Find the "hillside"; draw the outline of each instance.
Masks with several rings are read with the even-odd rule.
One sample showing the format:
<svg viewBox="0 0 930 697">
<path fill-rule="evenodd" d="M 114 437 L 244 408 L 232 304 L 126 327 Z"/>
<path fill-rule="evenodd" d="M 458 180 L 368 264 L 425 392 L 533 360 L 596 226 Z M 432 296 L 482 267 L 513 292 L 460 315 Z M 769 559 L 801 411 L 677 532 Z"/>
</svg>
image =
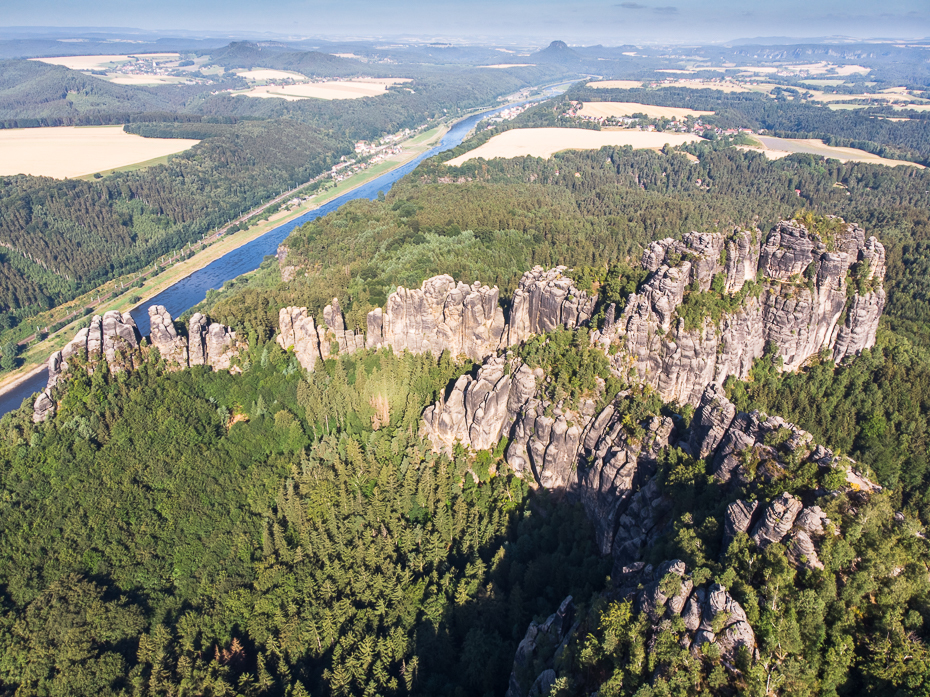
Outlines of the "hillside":
<svg viewBox="0 0 930 697">
<path fill-rule="evenodd" d="M 178 318 L 158 304 L 147 308 L 151 334 L 144 338 L 128 311 L 89 316 L 65 346 L 49 356 L 46 388 L 0 419 L 0 694 L 128 696 L 132 695 L 617 697 L 924 695 L 930 679 L 930 169 L 846 163 L 798 153 L 772 161 L 725 135 L 658 151 L 620 147 L 448 164 L 500 132 L 525 126 L 601 127 L 566 115 L 569 101 L 558 97 L 478 132 L 458 147 L 424 162 L 375 200 L 357 199 L 296 229 L 255 272 L 230 281 Z M 328 167 L 356 141 L 491 102 L 539 76 L 565 75 L 584 53 L 554 41 L 535 68 L 499 71 L 423 70 L 406 90 L 335 104 L 202 95 L 164 119 L 134 122 L 127 128 L 146 135 L 203 137 L 201 145 L 161 167 L 84 182 L 0 177 L 1 284 L 13 324 L 27 303 L 58 302 L 77 286 L 176 247 L 251 197 Z M 754 95 L 642 88 L 603 95 L 707 107 L 721 123 L 752 123 L 864 140 L 917 160 L 929 153 L 921 120 L 888 124 Z M 230 46 L 230 60 L 289 56 L 288 46 Z M 594 92 L 577 85 L 568 98 Z"/>
</svg>

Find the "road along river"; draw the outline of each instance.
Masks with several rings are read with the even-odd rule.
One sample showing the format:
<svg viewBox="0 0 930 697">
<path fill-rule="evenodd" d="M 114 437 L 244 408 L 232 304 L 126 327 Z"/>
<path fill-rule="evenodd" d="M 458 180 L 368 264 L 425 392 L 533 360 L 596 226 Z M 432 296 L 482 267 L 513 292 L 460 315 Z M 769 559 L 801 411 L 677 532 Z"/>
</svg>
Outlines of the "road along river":
<svg viewBox="0 0 930 697">
<path fill-rule="evenodd" d="M 257 269 L 265 256 L 275 254 L 279 245 L 297 227 L 336 210 L 349 201 L 361 198 L 375 199 L 380 191 L 387 192 L 394 183 L 412 171 L 421 161 L 459 145 L 478 122 L 514 105 L 511 103 L 491 111 L 473 115 L 458 122 L 447 132 L 438 145 L 409 162 L 374 179 L 313 210 L 278 227 L 230 252 L 174 284 L 130 312 L 142 336 L 147 336 L 150 330 L 148 308 L 152 305 L 163 305 L 173 317 L 177 317 L 205 299 L 208 290 L 221 288 L 226 281 Z M 45 387 L 48 377 L 47 370 L 42 370 L 0 395 L 0 416 L 19 407 L 24 400 Z M 563 92 L 572 82 L 547 87 L 547 97 Z"/>
</svg>

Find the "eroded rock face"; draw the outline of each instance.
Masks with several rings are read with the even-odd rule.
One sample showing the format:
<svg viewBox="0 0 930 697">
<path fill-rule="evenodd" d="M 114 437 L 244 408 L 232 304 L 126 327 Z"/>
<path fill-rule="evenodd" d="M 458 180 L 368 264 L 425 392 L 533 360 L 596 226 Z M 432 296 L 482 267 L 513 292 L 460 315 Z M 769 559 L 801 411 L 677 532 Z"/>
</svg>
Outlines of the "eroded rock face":
<svg viewBox="0 0 930 697">
<path fill-rule="evenodd" d="M 312 373 L 318 360 L 325 359 L 335 355 L 352 353 L 364 347 L 365 343 L 364 333 L 346 329 L 343 315 L 337 297 L 332 302 L 323 309 L 324 323 L 318 326 L 306 308 L 290 307 L 282 308 L 279 312 L 279 334 L 276 341 L 284 350 L 293 350 L 301 366 Z"/>
<path fill-rule="evenodd" d="M 723 656 L 731 662 L 740 646 L 745 646 L 751 653 L 756 647 L 755 636 L 743 607 L 719 584 L 713 584 L 708 587 L 695 587 L 683 561 L 673 560 L 662 564 L 655 570 L 650 567 L 633 567 L 621 571 L 619 595 L 632 597 L 638 610 L 650 619 L 648 646 L 652 646 L 659 631 L 670 631 L 671 625 L 668 620 L 678 615 L 682 618 L 685 629 L 679 637 L 679 644 L 697 653 L 703 643 L 717 643 Z"/>
<path fill-rule="evenodd" d="M 173 363 L 183 366 L 189 366 L 187 339 L 179 335 L 170 314 L 164 306 L 150 306 L 148 310 L 150 321 L 150 341 L 153 347 L 157 349 L 167 363 Z"/>
<path fill-rule="evenodd" d="M 448 274 L 425 280 L 419 289 L 400 288 L 389 296 L 385 310 L 373 310 L 368 316 L 366 346 L 371 349 L 389 345 L 397 352 L 407 350 L 413 353 L 431 352 L 436 356 L 447 350 L 454 356 L 463 355 L 476 360 L 481 360 L 495 352 L 500 345 L 505 329 L 504 315 L 499 305 L 499 290 L 476 282 L 471 286 L 455 282 Z"/>
<path fill-rule="evenodd" d="M 783 539 L 793 526 L 796 518 L 803 508 L 803 504 L 796 498 L 789 493 L 785 492 L 771 503 L 766 509 L 761 520 L 757 524 L 752 533 L 751 537 L 759 547 L 764 548 Z"/>
<path fill-rule="evenodd" d="M 548 694 L 548 688 L 555 682 L 556 676 L 552 666 L 564 650 L 566 642 L 571 636 L 577 626 L 574 622 L 575 608 L 572 597 L 568 596 L 561 604 L 557 611 L 551 615 L 542 624 L 532 621 L 517 649 L 506 697 L 528 697 L 535 694 L 541 697 Z M 541 664 L 546 667 L 538 673 L 536 666 Z"/>
<path fill-rule="evenodd" d="M 697 405 L 707 382 L 723 383 L 730 374 L 745 379 L 754 360 L 762 356 L 767 346 L 774 346 L 785 370 L 795 370 L 823 350 L 839 361 L 873 346 L 879 318 L 886 300 L 882 286 L 886 256 L 882 245 L 853 224 L 841 228 L 833 242 L 833 251 L 802 225 L 784 221 L 775 226 L 760 250 L 758 231 L 736 231 L 728 237 L 717 233 L 692 233 L 677 241 L 668 239 L 652 243 L 643 255 L 642 266 L 652 272 L 637 294 L 632 295 L 616 321 L 607 322 L 591 339 L 607 350 L 613 345 L 620 349 L 610 359 L 616 372 L 654 387 L 664 400 Z M 705 292 L 713 286 L 712 293 L 743 293 L 740 308 L 716 321 L 706 318 L 700 327 L 687 329 L 678 312 L 686 292 Z M 848 296 L 847 275 L 852 268 L 870 290 Z"/>
<path fill-rule="evenodd" d="M 533 270 L 524 274 L 513 297 L 509 324 L 507 328 L 506 345 L 513 346 L 522 343 L 532 336 L 551 331 L 560 326 L 575 328 L 588 322 L 592 315 L 597 298 L 577 289 L 571 279 L 564 275 L 567 267 L 561 266 L 546 270 L 537 265 Z"/>
<path fill-rule="evenodd" d="M 54 413 L 56 404 L 53 391 L 63 373 L 69 370 L 71 359 L 76 356 L 87 361 L 89 371 L 94 371 L 99 364 L 105 363 L 110 372 L 134 369 L 138 364 L 141 339 L 136 325 L 129 313 L 110 311 L 101 316 L 93 316 L 89 327 L 80 330 L 72 341 L 61 350 L 52 354 L 48 362 L 49 379 L 46 388 L 37 398 L 34 404 L 34 422 L 44 421 Z M 211 365 L 214 370 L 229 369 L 233 358 L 241 348 L 234 332 L 222 325 L 210 322 L 198 312 L 191 319 L 187 337 L 179 334 L 169 313 L 163 306 L 150 306 L 149 311 L 151 326 L 150 342 L 168 364 L 182 368 L 198 365 Z"/>
</svg>

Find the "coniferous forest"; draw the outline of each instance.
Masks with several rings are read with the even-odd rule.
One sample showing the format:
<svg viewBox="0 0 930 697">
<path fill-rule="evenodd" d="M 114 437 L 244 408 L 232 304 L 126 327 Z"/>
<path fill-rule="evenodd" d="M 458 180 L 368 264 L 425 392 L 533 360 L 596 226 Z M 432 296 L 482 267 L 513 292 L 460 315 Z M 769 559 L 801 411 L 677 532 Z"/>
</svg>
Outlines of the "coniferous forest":
<svg viewBox="0 0 930 697">
<path fill-rule="evenodd" d="M 930 351 L 930 169 L 847 163 L 798 154 L 773 161 L 720 140 L 655 151 L 624 148 L 444 165 L 489 136 L 480 133 L 455 151 L 426 161 L 377 200 L 357 200 L 296 230 L 255 273 L 229 282 L 176 322 L 180 333 L 195 310 L 231 328 L 243 343 L 230 371 L 174 365 L 146 340 L 126 358 L 134 369 L 107 370 L 106 363 L 75 354 L 55 390 L 56 412 L 35 423 L 31 400 L 0 419 L 0 695 L 440 695 L 459 696 L 930 695 Z M 789 373 L 774 346 L 754 361 L 746 379 L 728 378 L 715 401 L 761 423 L 754 446 L 732 454 L 733 479 L 721 479 L 717 459 L 697 446 L 711 409 L 666 401 L 641 381 L 612 369 L 615 352 L 592 343 L 653 276 L 640 262 L 651 242 L 698 232 L 767 234 L 781 221 L 804 221 L 819 242 L 840 224 L 831 215 L 860 226 L 884 246 L 886 300 L 874 346 L 836 364 L 825 351 Z M 454 103 L 464 110 L 515 86 L 490 80 L 462 90 L 426 75 L 415 96 L 394 95 L 377 117 L 358 99 L 358 111 L 262 104 L 246 115 L 228 98 L 206 100 L 196 119 L 137 121 L 126 128 L 153 135 L 200 134 L 202 145 L 162 167 L 85 182 L 13 177 L 0 180 L 0 234 L 30 248 L 30 266 L 5 250 L 3 294 L 9 310 L 50 303 L 187 241 L 235 207 L 327 166 L 355 139 L 411 125 Z M 277 343 L 282 308 L 304 307 L 320 328 L 330 325 L 335 297 L 349 330 L 366 330 L 368 313 L 436 275 L 499 287 L 504 318 L 511 321 L 524 272 L 563 265 L 573 300 L 595 296 L 589 321 L 539 334 L 500 352 L 501 382 L 532 372 L 544 418 L 609 408 L 615 435 L 649 464 L 629 485 L 630 506 L 619 521 L 597 513 L 569 487 L 546 487 L 511 457 L 514 429 L 485 449 L 435 447 L 424 425 L 424 411 L 481 382 L 482 359 L 373 346 L 347 352 L 335 342 L 306 370 L 299 350 Z M 928 157 L 924 126 L 847 128 L 845 111 L 816 120 L 800 107 L 773 115 L 749 98 L 720 117 L 764 121 L 770 129 L 876 143 L 922 161 Z M 781 500 L 818 512 L 816 546 L 803 550 L 732 527 L 732 505 L 762 513 Z M 761 292 L 762 274 L 734 294 L 687 287 L 666 341 L 703 326 L 718 326 Z M 650 519 L 633 561 L 603 551 L 602 531 Z M 563 101 L 533 108 L 503 128 L 557 124 Z M 849 298 L 875 287 L 858 266 L 844 278 Z M 689 107 L 715 109 L 731 97 L 693 92 Z M 635 99 L 680 105 L 681 94 L 649 90 Z M 818 465 L 813 443 L 829 448 L 840 464 Z M 814 278 L 786 281 L 793 293 Z"/>
</svg>

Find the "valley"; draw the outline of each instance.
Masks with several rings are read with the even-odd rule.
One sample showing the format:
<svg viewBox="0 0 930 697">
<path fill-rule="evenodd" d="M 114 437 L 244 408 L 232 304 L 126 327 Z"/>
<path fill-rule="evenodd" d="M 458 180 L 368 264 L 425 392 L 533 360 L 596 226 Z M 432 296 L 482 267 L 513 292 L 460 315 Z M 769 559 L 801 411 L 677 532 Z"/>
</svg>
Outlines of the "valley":
<svg viewBox="0 0 930 697">
<path fill-rule="evenodd" d="M 304 36 L 306 14 L 294 7 L 286 33 L 156 35 L 142 30 L 1 28 L 0 163 L 5 139 L 33 138 L 0 187 L 0 695 L 129 695 L 618 697 L 923 695 L 930 679 L 930 146 L 928 42 L 842 39 L 610 43 L 355 36 Z M 625 3 L 602 9 L 597 20 L 612 32 L 736 23 L 710 10 Z M 83 154 L 50 143 L 48 133 L 86 142 Z M 320 32 L 345 7 L 311 19 Z M 521 27 L 545 21 L 517 7 Z M 570 27 L 572 11 L 541 8 Z M 373 18 L 404 19 L 407 6 Z M 483 33 L 495 28 L 468 8 Z"/>
</svg>

